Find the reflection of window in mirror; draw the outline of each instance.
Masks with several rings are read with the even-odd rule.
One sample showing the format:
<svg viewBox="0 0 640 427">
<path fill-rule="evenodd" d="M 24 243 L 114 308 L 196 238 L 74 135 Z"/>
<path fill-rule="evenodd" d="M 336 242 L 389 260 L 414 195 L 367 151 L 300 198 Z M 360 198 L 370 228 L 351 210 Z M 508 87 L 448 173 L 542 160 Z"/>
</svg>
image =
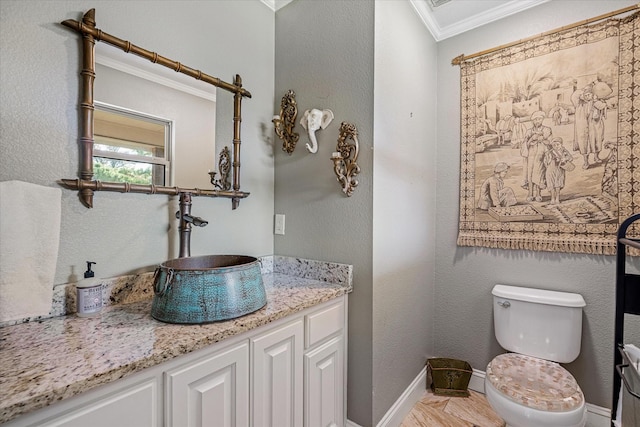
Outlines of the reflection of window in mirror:
<svg viewBox="0 0 640 427">
<path fill-rule="evenodd" d="M 173 141 L 172 151 L 165 148 L 165 155 L 170 159 L 171 171 L 165 170 L 167 178 L 164 185 L 191 188 L 207 188 L 211 186 L 210 177 L 207 172 L 217 167 L 215 142 L 216 106 L 215 87 L 130 54 L 125 53 L 103 43 L 96 43 L 96 72 L 94 92 L 94 98 L 97 103 L 119 106 L 130 111 L 140 112 L 146 116 L 167 118 L 172 124 L 169 136 Z M 163 157 L 156 152 L 156 157 Z"/>
<path fill-rule="evenodd" d="M 127 182 L 137 184 L 170 185 L 171 167 L 171 121 L 155 117 L 114 106 L 96 102 L 94 116 L 94 179 L 102 181 L 117 182 Z"/>
</svg>

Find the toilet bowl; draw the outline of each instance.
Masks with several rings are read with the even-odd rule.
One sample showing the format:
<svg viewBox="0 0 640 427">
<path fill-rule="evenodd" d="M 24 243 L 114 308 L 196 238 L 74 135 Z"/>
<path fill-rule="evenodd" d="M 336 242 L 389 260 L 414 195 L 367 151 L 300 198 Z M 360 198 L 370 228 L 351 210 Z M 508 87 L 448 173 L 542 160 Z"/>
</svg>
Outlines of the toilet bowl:
<svg viewBox="0 0 640 427">
<path fill-rule="evenodd" d="M 586 406 L 583 394 L 573 376 L 558 364 L 541 359 L 512 353 L 498 355 L 488 364 L 485 380 L 485 396 L 492 407 L 510 427 L 584 427 L 586 422 Z"/>
<path fill-rule="evenodd" d="M 496 413 L 506 422 L 508 427 L 584 427 L 586 423 L 586 405 L 583 393 L 574 378 L 560 363 L 570 363 L 578 357 L 581 345 L 582 321 L 582 308 L 586 305 L 582 296 L 577 294 L 511 286 L 497 285 L 492 290 L 495 335 L 499 343 L 508 353 L 498 355 L 487 366 L 485 381 L 485 392 L 487 400 Z"/>
</svg>

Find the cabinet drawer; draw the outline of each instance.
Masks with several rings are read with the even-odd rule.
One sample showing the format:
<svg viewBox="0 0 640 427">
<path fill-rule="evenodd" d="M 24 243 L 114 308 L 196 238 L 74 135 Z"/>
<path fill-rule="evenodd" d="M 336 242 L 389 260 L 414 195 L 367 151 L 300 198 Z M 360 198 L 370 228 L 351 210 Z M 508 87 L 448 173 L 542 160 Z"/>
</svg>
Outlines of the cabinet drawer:
<svg viewBox="0 0 640 427">
<path fill-rule="evenodd" d="M 305 348 L 311 347 L 344 328 L 344 304 L 342 300 L 340 302 L 321 309 L 318 311 L 307 315 L 305 319 Z"/>
</svg>

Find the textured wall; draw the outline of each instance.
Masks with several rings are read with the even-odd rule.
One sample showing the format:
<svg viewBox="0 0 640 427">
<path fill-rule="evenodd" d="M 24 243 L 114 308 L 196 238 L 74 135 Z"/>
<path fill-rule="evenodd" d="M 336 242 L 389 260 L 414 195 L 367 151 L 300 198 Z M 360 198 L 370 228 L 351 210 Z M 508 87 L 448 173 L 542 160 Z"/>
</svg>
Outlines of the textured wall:
<svg viewBox="0 0 640 427">
<path fill-rule="evenodd" d="M 210 221 L 208 227 L 195 229 L 192 238 L 192 254 L 235 253 L 262 255 L 273 253 L 273 156 L 271 142 L 262 131 L 271 123 L 274 77 L 274 12 L 258 1 L 247 2 L 225 1 L 206 2 L 188 1 L 7 1 L 0 2 L 0 98 L 2 131 L 0 135 L 0 180 L 21 180 L 54 187 L 60 178 L 76 178 L 78 166 L 78 107 L 80 52 L 79 35 L 59 24 L 66 19 L 81 19 L 83 13 L 95 6 L 98 27 L 114 35 L 227 81 L 232 81 L 236 72 L 242 76 L 245 87 L 252 92 L 253 98 L 243 100 L 241 189 L 252 193 L 235 212 L 231 210 L 231 201 L 224 199 L 194 198 L 193 213 Z M 108 277 L 152 268 L 158 263 L 177 254 L 177 247 L 169 243 L 169 234 L 174 233 L 178 223 L 173 216 L 178 207 L 165 196 L 133 195 L 103 192 L 95 194 L 93 210 L 82 207 L 74 191 L 63 190 L 61 237 L 55 284 L 72 281 L 84 268 L 84 260 L 95 260 L 97 275 Z M 218 143 L 232 145 L 232 95 L 225 91 L 218 91 Z"/>
<path fill-rule="evenodd" d="M 427 357 L 433 354 L 433 334 L 435 262 L 436 119 L 437 51 L 436 43 L 409 2 L 377 1 L 375 9 L 374 166 L 373 219 L 373 393 L 373 420 L 376 425 L 398 398 L 424 367 Z"/>
<path fill-rule="evenodd" d="M 299 124 L 300 142 L 291 156 L 276 148 L 276 171 L 275 212 L 286 214 L 286 234 L 275 238 L 275 252 L 355 264 L 355 282 L 349 308 L 348 418 L 361 426 L 376 425 L 423 367 L 432 345 L 431 319 L 433 310 L 435 199 L 435 125 L 436 45 L 409 2 L 317 2 L 297 0 L 276 13 L 276 109 L 282 96 L 288 88 L 295 91 L 300 116 L 307 108 L 331 108 L 337 118 L 328 129 L 318 132 L 320 149 L 317 155 L 310 155 L 304 147 L 307 137 Z M 339 123 L 344 120 L 357 124 L 359 132 L 361 173 L 358 186 L 350 199 L 342 195 L 335 179 L 329 158 L 335 149 Z"/>
<path fill-rule="evenodd" d="M 438 139 L 436 280 L 435 347 L 439 355 L 468 360 L 474 368 L 484 371 L 488 362 L 502 351 L 494 337 L 491 306 L 491 288 L 497 283 L 545 288 L 582 294 L 587 304 L 584 313 L 582 351 L 580 357 L 568 367 L 582 387 L 589 403 L 605 407 L 610 407 L 613 352 L 613 331 L 615 266 L 614 257 L 542 252 L 496 250 L 455 246 L 457 232 L 460 150 L 459 69 L 450 65 L 452 59 L 462 53 L 469 54 L 534 35 L 633 4 L 631 1 L 595 1 L 581 2 L 556 0 L 441 42 L 438 46 Z"/>
<path fill-rule="evenodd" d="M 276 75 L 274 111 L 279 111 L 281 98 L 289 88 L 295 90 L 298 109 L 298 122 L 307 108 L 330 108 L 336 117 L 328 128 L 317 132 L 319 149 L 316 154 L 308 153 L 304 144 L 309 141 L 301 125 L 297 122 L 295 131 L 300 133 L 300 140 L 291 156 L 282 151 L 280 139 L 275 138 L 275 212 L 286 214 L 286 234 L 275 238 L 275 253 L 321 260 L 335 261 L 354 265 L 354 291 L 349 297 L 348 404 L 349 419 L 363 426 L 371 425 L 372 339 L 372 216 L 373 62 L 374 3 L 355 1 L 317 1 L 297 0 L 276 12 Z M 331 153 L 335 151 L 341 121 L 356 124 L 359 133 L 360 151 L 358 163 L 363 170 L 358 177 L 359 185 L 349 199 L 343 194 L 333 172 Z"/>
</svg>

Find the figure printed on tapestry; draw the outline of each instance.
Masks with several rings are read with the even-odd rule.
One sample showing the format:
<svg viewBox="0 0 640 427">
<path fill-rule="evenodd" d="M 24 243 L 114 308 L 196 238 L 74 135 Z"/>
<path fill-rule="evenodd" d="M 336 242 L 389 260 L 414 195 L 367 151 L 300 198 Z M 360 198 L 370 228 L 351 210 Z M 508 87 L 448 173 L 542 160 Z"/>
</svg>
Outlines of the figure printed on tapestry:
<svg viewBox="0 0 640 427">
<path fill-rule="evenodd" d="M 617 220 L 617 172 L 616 143 L 618 136 L 618 78 L 619 70 L 618 39 L 605 38 L 599 41 L 559 50 L 543 55 L 524 59 L 507 65 L 479 70 L 475 75 L 475 170 L 476 218 L 481 221 L 537 221 L 545 223 L 600 224 Z M 496 205 L 491 198 L 487 199 L 487 181 L 501 179 L 502 187 L 512 189 L 514 203 Z M 495 175 L 496 164 L 504 164 L 510 173 L 500 178 Z"/>
<path fill-rule="evenodd" d="M 506 163 L 502 162 L 495 165 L 494 174 L 485 180 L 481 186 L 480 195 L 478 203 L 478 209 L 486 210 L 492 207 L 507 207 L 515 205 L 517 202 L 513 190 L 509 187 L 504 187 L 504 179 L 508 171 L 509 167 Z"/>
</svg>

